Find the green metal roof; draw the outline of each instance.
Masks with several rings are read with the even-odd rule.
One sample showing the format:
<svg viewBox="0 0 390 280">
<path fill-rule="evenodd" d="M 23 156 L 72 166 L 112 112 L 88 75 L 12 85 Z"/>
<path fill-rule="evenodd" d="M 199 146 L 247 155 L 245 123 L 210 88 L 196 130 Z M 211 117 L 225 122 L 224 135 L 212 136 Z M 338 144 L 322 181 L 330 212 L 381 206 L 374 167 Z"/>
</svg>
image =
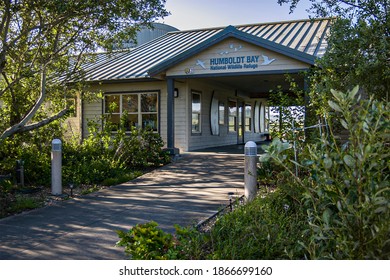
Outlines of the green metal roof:
<svg viewBox="0 0 390 280">
<path fill-rule="evenodd" d="M 88 67 L 85 79 L 88 81 L 109 81 L 150 78 L 152 74 L 155 75 L 162 71 L 208 47 L 229 37 L 233 37 L 275 51 L 293 58 L 313 65 L 315 58 L 323 56 L 327 46 L 327 37 L 332 19 L 326 18 L 320 19 L 243 25 L 233 27 L 204 29 L 184 31 L 171 32 L 131 50 L 117 54 L 113 57 L 105 62 L 100 62 L 94 67 Z"/>
</svg>

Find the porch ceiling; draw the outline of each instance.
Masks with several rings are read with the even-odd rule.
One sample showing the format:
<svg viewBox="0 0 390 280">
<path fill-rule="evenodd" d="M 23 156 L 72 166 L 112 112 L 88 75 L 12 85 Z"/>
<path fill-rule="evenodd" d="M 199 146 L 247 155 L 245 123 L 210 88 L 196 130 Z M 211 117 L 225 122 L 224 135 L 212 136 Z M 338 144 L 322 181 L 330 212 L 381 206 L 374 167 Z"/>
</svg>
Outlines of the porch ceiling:
<svg viewBox="0 0 390 280">
<path fill-rule="evenodd" d="M 268 97 L 270 90 L 275 90 L 279 86 L 283 87 L 283 91 L 289 92 L 289 88 L 290 84 L 286 79 L 285 75 L 279 74 L 278 75 L 274 74 L 275 75 L 256 75 L 234 76 L 208 77 L 196 79 L 199 80 L 203 80 L 209 83 L 218 84 L 223 86 L 232 88 L 232 90 L 236 90 L 240 96 L 244 96 L 252 98 L 263 98 Z M 289 74 L 298 84 L 302 89 L 304 86 L 304 79 L 302 75 L 298 74 Z"/>
</svg>

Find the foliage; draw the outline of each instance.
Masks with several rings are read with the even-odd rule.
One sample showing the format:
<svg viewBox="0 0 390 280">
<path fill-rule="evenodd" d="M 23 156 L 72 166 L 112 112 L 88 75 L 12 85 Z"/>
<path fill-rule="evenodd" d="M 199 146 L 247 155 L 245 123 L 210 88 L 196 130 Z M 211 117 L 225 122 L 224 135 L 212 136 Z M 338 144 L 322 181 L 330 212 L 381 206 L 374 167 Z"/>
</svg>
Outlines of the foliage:
<svg viewBox="0 0 390 280">
<path fill-rule="evenodd" d="M 283 91 L 281 87 L 271 91 L 269 96 L 268 105 L 271 109 L 271 115 L 275 116 L 270 119 L 270 131 L 272 138 L 278 138 L 290 140 L 298 136 L 296 135 L 301 128 L 300 136 L 302 136 L 302 128 L 304 125 L 305 107 L 304 98 L 304 94 L 295 81 L 290 76 L 286 76 L 286 80 L 290 83 L 290 88 L 287 92 Z"/>
<path fill-rule="evenodd" d="M 132 260 L 156 260 L 201 259 L 205 257 L 205 244 L 207 244 L 207 237 L 201 234 L 192 227 L 185 228 L 175 225 L 175 234 L 168 233 L 159 228 L 157 222 L 151 221 L 144 224 L 138 224 L 132 228 L 127 232 L 120 230 L 116 231 L 120 240 L 115 244 L 118 246 L 125 247 L 125 252 Z"/>
<path fill-rule="evenodd" d="M 121 240 L 117 242 L 117 246 L 121 246 L 125 247 L 125 253 L 129 255 L 133 260 L 163 260 L 170 259 L 170 256 L 169 256 L 174 245 L 173 240 L 173 236 L 170 234 L 165 232 L 157 227 L 159 225 L 155 222 L 152 221 L 145 224 L 139 224 L 135 226 L 130 230 L 126 232 L 120 230 L 116 231 L 120 239 Z"/>
<path fill-rule="evenodd" d="M 162 150 L 164 144 L 160 136 L 150 129 L 139 129 L 133 126 L 129 134 L 126 133 L 126 128 L 123 123 L 117 128 L 117 132 L 112 132 L 113 125 L 105 119 L 105 124 L 102 129 L 97 122 L 91 122 L 89 125 L 90 136 L 80 144 L 76 141 L 72 142 L 65 142 L 63 146 L 63 173 L 64 181 L 69 183 L 84 184 L 89 184 L 100 183 L 107 180 L 107 178 L 114 178 L 123 177 L 127 174 L 132 173 L 131 170 L 152 167 L 156 167 L 168 163 L 170 159 L 167 153 Z M 138 173 L 133 173 L 131 177 Z M 121 119 L 125 120 L 126 116 Z"/>
<path fill-rule="evenodd" d="M 169 162 L 170 157 L 162 151 L 163 142 L 160 136 L 149 129 L 143 130 L 133 128 L 129 136 L 122 129 L 114 135 L 108 125 L 102 131 L 95 122 L 90 124 L 91 135 L 81 143 L 76 140 L 64 140 L 62 154 L 62 169 L 64 186 L 70 183 L 77 184 L 92 184 L 111 183 L 117 183 L 127 179 L 132 179 L 140 174 L 138 170 L 158 166 Z M 30 137 L 26 139 L 25 135 L 17 134 L 4 140 L 0 146 L 0 168 L 1 174 L 12 174 L 15 179 L 15 171 L 16 159 L 24 162 L 25 185 L 40 185 L 49 186 L 51 181 L 51 140 L 62 134 L 61 128 L 56 121 L 49 125 L 29 132 Z M 108 180 L 115 177 L 115 180 Z"/>
<path fill-rule="evenodd" d="M 124 0 L 96 1 L 25 0 L 21 1 L 0 1 L 0 102 L 2 109 L 0 116 L 0 142 L 11 135 L 36 129 L 64 116 L 68 113 L 65 100 L 83 87 L 73 82 L 82 79 L 84 62 L 88 62 L 91 57 L 83 54 L 93 52 L 99 49 L 111 50 L 112 46 L 123 40 L 134 38 L 137 30 L 158 18 L 166 16 L 167 13 L 164 8 L 165 0 L 144 0 L 136 1 Z"/>
<path fill-rule="evenodd" d="M 50 182 L 51 171 L 50 170 L 50 161 L 51 141 L 55 138 L 60 138 L 62 134 L 62 129 L 58 121 L 56 121 L 51 123 L 51 124 L 23 134 L 16 134 L 4 140 L 0 146 L 0 173 L 12 174 L 15 179 L 16 176 L 15 171 L 16 161 L 21 159 L 24 163 L 25 183 L 29 185 L 48 185 Z"/>
<path fill-rule="evenodd" d="M 217 221 L 211 232 L 211 252 L 208 257 L 214 259 L 290 259 L 289 252 L 294 252 L 294 258 L 303 258 L 304 251 L 302 246 L 297 243 L 302 237 L 302 230 L 306 228 L 304 216 L 299 207 L 294 206 L 296 203 L 285 193 L 283 189 L 279 189 L 274 192 L 263 192 L 253 201 L 243 206 L 236 208 L 236 210 Z"/>
<path fill-rule="evenodd" d="M 298 162 L 294 161 L 284 153 L 289 149 L 289 145 L 276 140 L 267 149 L 267 154 L 262 157 L 262 161 L 270 160 L 285 169 L 288 175 L 277 177 L 283 179 L 281 183 L 296 191 L 291 195 L 296 201 L 300 201 L 307 214 L 307 219 L 310 229 L 303 233 L 309 237 L 301 242 L 306 251 L 306 257 L 314 259 L 320 258 L 341 259 L 390 259 L 390 205 L 388 136 L 389 132 L 389 106 L 378 101 L 368 100 L 361 101 L 357 96 L 357 87 L 345 94 L 338 91 L 332 91 L 333 97 L 329 102 L 341 124 L 349 133 L 349 141 L 341 147 L 333 133 L 332 127 L 329 128 L 330 136 L 320 139 L 319 143 L 305 146 Z M 291 164 L 300 168 L 299 177 L 295 174 Z"/>
<path fill-rule="evenodd" d="M 12 199 L 11 193 L 13 190 L 13 186 L 12 182 L 8 179 L 1 179 L 0 182 L 0 217 L 2 217 L 6 215 L 7 211 L 11 205 Z"/>
<path fill-rule="evenodd" d="M 330 92 L 330 89 L 336 89 L 344 92 L 350 89 L 354 84 L 360 84 L 362 89 L 367 93 L 373 94 L 376 99 L 389 101 L 390 81 L 390 69 L 389 65 L 390 57 L 389 45 L 390 27 L 389 14 L 390 4 L 388 0 L 325 0 L 321 1 L 311 0 L 312 4 L 311 11 L 315 16 L 324 17 L 335 16 L 330 31 L 327 51 L 323 57 L 317 61 L 318 66 L 312 78 L 312 99 L 324 99 L 319 93 Z M 292 12 L 300 0 L 278 0 L 279 4 L 288 3 Z M 319 107 L 324 106 L 331 96 L 327 95 Z"/>
<path fill-rule="evenodd" d="M 43 203 L 42 199 L 29 197 L 23 196 L 16 196 L 16 198 L 15 202 L 10 205 L 9 210 L 9 212 L 14 213 L 19 213 L 24 211 L 29 210 L 35 209 L 40 207 L 44 204 Z"/>
</svg>

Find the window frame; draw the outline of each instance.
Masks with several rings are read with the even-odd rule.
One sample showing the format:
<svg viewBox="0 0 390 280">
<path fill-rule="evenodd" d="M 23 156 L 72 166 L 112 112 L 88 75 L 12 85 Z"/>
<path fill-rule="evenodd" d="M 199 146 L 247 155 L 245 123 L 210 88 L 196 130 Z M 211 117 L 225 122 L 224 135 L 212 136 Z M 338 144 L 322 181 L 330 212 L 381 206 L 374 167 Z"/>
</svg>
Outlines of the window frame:
<svg viewBox="0 0 390 280">
<path fill-rule="evenodd" d="M 228 102 L 227 107 L 228 105 L 228 133 L 238 133 L 238 125 L 237 127 L 238 119 L 238 102 L 237 100 L 229 99 Z M 234 115 L 232 114 L 230 108 L 231 108 L 230 103 L 233 102 L 235 103 L 235 111 Z M 234 120 L 234 122 L 233 126 L 231 124 L 230 120 L 231 116 Z M 235 130 L 231 130 L 232 127 Z"/>
<path fill-rule="evenodd" d="M 245 116 L 244 131 L 247 132 L 251 132 L 253 131 L 253 127 L 252 123 L 253 123 L 252 119 L 253 113 L 252 114 L 253 108 L 253 107 L 251 103 L 243 103 L 245 104 L 244 107 Z M 247 114 L 247 107 L 251 108 L 250 109 L 249 114 Z"/>
<path fill-rule="evenodd" d="M 161 105 L 160 98 L 160 90 L 147 90 L 145 91 L 132 91 L 110 92 L 105 92 L 102 104 L 102 114 L 105 115 L 111 114 L 106 111 L 106 97 L 111 96 L 115 96 L 115 95 L 119 96 L 119 112 L 111 113 L 113 115 L 118 115 L 120 119 L 123 115 L 124 110 L 123 104 L 125 95 L 137 95 L 137 112 L 128 112 L 128 115 L 137 115 L 137 119 L 138 123 L 137 128 L 143 128 L 143 115 L 150 114 L 156 115 L 156 120 L 157 124 L 153 131 L 160 133 L 160 103 Z M 156 94 L 156 112 L 142 112 L 142 94 Z M 114 133 L 118 130 L 113 130 Z M 130 132 L 128 129 L 126 132 Z"/>
<path fill-rule="evenodd" d="M 202 92 L 194 90 L 191 90 L 191 135 L 201 135 L 202 133 Z M 199 95 L 199 112 L 195 112 L 197 114 L 198 118 L 197 117 L 198 123 L 198 130 L 194 130 L 193 127 L 194 113 L 194 101 L 193 103 L 194 98 L 194 94 Z"/>
</svg>

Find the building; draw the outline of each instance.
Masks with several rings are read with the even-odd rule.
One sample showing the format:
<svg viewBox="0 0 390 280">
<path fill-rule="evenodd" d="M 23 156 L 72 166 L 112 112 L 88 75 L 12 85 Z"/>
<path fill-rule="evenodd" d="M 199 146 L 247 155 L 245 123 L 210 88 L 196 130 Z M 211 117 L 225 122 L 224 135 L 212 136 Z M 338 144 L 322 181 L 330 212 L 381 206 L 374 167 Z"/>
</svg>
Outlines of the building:
<svg viewBox="0 0 390 280">
<path fill-rule="evenodd" d="M 266 23 L 184 31 L 172 31 L 130 50 L 119 52 L 109 58 L 88 67 L 85 78 L 93 91 L 103 92 L 104 98 L 95 102 L 82 101 L 74 127 L 79 129 L 83 138 L 88 136 L 87 122 L 109 112 L 113 123 L 117 123 L 123 113 L 127 112 L 128 124 L 140 127 L 150 126 L 163 137 L 168 149 L 172 151 L 190 151 L 208 147 L 219 146 L 262 140 L 267 133 L 267 99 L 269 91 L 279 85 L 287 89 L 285 73 L 292 75 L 301 86 L 305 88 L 305 79 L 300 73 L 308 70 L 315 64 L 315 60 L 323 55 L 326 49 L 331 19 L 316 19 L 295 21 Z M 110 112 L 113 103 L 115 108 Z"/>
</svg>

